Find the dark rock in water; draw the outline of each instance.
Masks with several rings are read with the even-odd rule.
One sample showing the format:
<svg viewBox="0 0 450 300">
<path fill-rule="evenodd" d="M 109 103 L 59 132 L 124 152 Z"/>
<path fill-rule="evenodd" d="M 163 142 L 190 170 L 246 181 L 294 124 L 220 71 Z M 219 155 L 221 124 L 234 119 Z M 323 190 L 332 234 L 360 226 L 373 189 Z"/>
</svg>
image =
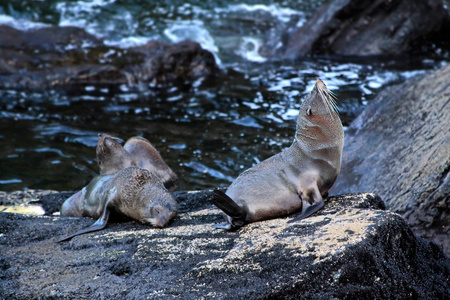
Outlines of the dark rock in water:
<svg viewBox="0 0 450 300">
<path fill-rule="evenodd" d="M 150 82 L 157 85 L 159 84 L 176 83 L 182 84 L 186 82 L 192 82 L 200 78 L 205 78 L 212 77 L 217 69 L 214 57 L 211 53 L 206 50 L 202 49 L 198 43 L 192 41 L 186 40 L 173 45 L 169 45 L 156 41 L 151 41 L 144 45 L 130 49 L 130 51 L 144 55 L 145 59 L 143 63 L 134 67 L 124 69 L 134 78 L 130 79 L 135 83 L 140 82 Z"/>
<path fill-rule="evenodd" d="M 448 43 L 448 34 L 450 19 L 448 11 L 444 8 L 441 0 L 395 0 L 391 1 L 381 0 L 337 0 L 326 4 L 319 8 L 309 20 L 300 28 L 294 31 L 289 37 L 283 52 L 282 57 L 294 58 L 308 54 L 332 54 L 354 56 L 381 55 L 395 55 L 409 53 L 419 49 L 421 45 L 431 44 L 435 40 L 441 40 Z"/>
<path fill-rule="evenodd" d="M 217 66 L 213 55 L 195 42 L 187 40 L 173 45 L 169 45 L 156 41 L 152 41 L 143 46 L 125 49 L 106 47 L 101 40 L 76 27 L 49 27 L 25 31 L 21 31 L 5 25 L 0 25 L 0 88 L 25 89 L 39 90 L 46 89 L 63 89 L 76 88 L 80 85 L 95 84 L 112 85 L 146 83 L 155 86 L 181 84 L 189 84 L 199 79 L 213 77 L 217 70 Z"/>
<path fill-rule="evenodd" d="M 446 253 L 450 255 L 450 105 L 450 64 L 422 77 L 411 79 L 400 85 L 388 88 L 382 92 L 368 105 L 360 116 L 354 120 L 346 133 L 341 173 L 330 192 L 336 194 L 348 192 L 360 192 L 371 191 L 381 196 L 386 203 L 388 209 L 403 215 L 417 235 L 428 238 L 443 246 Z"/>
<path fill-rule="evenodd" d="M 234 233 L 211 228 L 212 224 L 223 221 L 220 212 L 205 201 L 209 192 L 197 194 L 202 200 L 195 204 L 196 192 L 181 192 L 180 197 L 187 199 L 190 210 L 180 214 L 170 227 L 160 230 L 134 222 L 109 225 L 108 229 L 83 236 L 79 236 L 64 244 L 54 243 L 55 238 L 93 224 L 91 219 L 48 216 L 28 216 L 0 212 L 0 294 L 5 298 L 130 298 L 149 299 L 164 298 L 201 299 L 209 298 L 238 299 L 362 299 L 368 297 L 382 299 L 445 299 L 449 294 L 450 259 L 432 242 L 416 237 L 398 214 L 381 210 L 385 204 L 375 194 L 352 194 L 329 198 L 321 211 L 296 223 L 287 223 L 293 216 L 249 224 Z"/>
<path fill-rule="evenodd" d="M 85 45 L 89 45 L 91 47 L 101 46 L 102 42 L 94 36 L 88 33 L 83 29 L 76 27 L 69 26 L 65 27 L 46 27 L 24 31 L 18 30 L 6 25 L 0 25 L 0 48 L 5 49 L 18 49 L 30 50 L 36 53 L 48 51 L 61 53 L 68 50 L 73 49 L 81 50 Z"/>
</svg>

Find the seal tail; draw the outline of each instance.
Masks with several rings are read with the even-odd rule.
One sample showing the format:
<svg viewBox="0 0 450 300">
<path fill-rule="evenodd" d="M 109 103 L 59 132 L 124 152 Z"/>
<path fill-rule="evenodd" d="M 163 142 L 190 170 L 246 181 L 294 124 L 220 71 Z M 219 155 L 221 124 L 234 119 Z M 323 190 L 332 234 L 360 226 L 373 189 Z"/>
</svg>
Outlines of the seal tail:
<svg viewBox="0 0 450 300">
<path fill-rule="evenodd" d="M 107 224 L 109 217 L 109 213 L 110 213 L 108 209 L 105 209 L 105 211 L 103 215 L 93 224 L 89 227 L 81 230 L 71 235 L 61 238 L 55 242 L 59 243 L 71 240 L 73 237 L 84 234 L 101 230 L 105 228 Z"/>
<path fill-rule="evenodd" d="M 241 227 L 245 223 L 246 213 L 244 208 L 235 203 L 230 197 L 223 192 L 219 190 L 215 190 L 213 198 L 209 201 L 220 209 L 231 218 L 231 227 L 227 226 L 225 227 L 221 226 L 217 228 L 222 228 L 229 229 Z"/>
</svg>

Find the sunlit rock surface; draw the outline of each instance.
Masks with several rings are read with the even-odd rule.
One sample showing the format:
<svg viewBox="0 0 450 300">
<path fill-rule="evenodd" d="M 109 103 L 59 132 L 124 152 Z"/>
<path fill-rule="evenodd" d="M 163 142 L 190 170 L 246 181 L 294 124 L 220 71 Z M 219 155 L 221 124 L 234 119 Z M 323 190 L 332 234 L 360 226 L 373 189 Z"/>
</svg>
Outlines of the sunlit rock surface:
<svg viewBox="0 0 450 300">
<path fill-rule="evenodd" d="M 288 223 L 294 216 L 249 224 L 238 231 L 228 232 L 211 228 L 212 224 L 223 221 L 221 213 L 206 201 L 211 195 L 211 191 L 197 193 L 177 192 L 182 212 L 169 228 L 156 229 L 134 222 L 110 224 L 105 230 L 77 237 L 68 243 L 58 244 L 53 241 L 62 235 L 72 233 L 93 223 L 92 219 L 51 216 L 28 216 L 0 212 L 0 294 L 7 298 L 122 298 L 133 299 L 178 298 L 182 299 L 235 298 L 258 299 L 291 298 L 300 299 L 360 299 L 369 295 L 373 298 L 412 298 L 433 299 L 444 298 L 449 292 L 450 259 L 433 243 L 415 236 L 400 216 L 383 210 L 384 204 L 375 194 L 351 194 L 328 199 L 324 208 L 315 215 L 296 223 Z M 38 200 L 41 192 L 37 191 L 32 198 Z M 53 201 L 60 202 L 64 197 L 59 198 L 54 194 Z M 43 199 L 48 200 L 49 193 Z"/>
<path fill-rule="evenodd" d="M 374 192 L 382 197 L 388 209 L 403 215 L 415 232 L 421 236 L 431 239 L 442 245 L 447 254 L 450 255 L 450 123 L 450 64 L 421 77 L 411 79 L 402 84 L 388 88 L 378 95 L 353 122 L 346 133 L 342 167 L 340 174 L 330 193 L 362 192 Z"/>
</svg>

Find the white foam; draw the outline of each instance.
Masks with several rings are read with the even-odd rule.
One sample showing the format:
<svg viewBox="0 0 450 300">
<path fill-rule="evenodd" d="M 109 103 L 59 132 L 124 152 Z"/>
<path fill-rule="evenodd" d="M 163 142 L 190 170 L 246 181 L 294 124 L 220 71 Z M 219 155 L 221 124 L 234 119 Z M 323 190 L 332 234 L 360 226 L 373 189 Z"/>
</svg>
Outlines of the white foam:
<svg viewBox="0 0 450 300">
<path fill-rule="evenodd" d="M 259 54 L 259 49 L 260 49 L 262 45 L 262 41 L 259 39 L 252 37 L 242 37 L 237 50 L 236 49 L 236 54 L 237 54 L 245 59 L 249 61 L 262 63 L 266 61 L 267 59 Z"/>
<path fill-rule="evenodd" d="M 244 11 L 251 12 L 263 11 L 270 14 L 278 19 L 283 22 L 287 22 L 290 20 L 291 16 L 295 15 L 302 16 L 303 21 L 306 18 L 303 12 L 297 11 L 290 8 L 282 7 L 277 4 L 266 5 L 262 4 L 256 4 L 252 5 L 246 4 L 240 4 L 236 5 L 229 5 L 227 9 L 221 8 L 216 8 L 215 11 L 219 13 L 222 12 L 240 12 Z"/>
<path fill-rule="evenodd" d="M 3 25 L 7 25 L 16 29 L 21 30 L 37 29 L 38 28 L 49 27 L 50 25 L 38 22 L 35 22 L 24 19 L 16 19 L 8 15 L 0 14 L 0 24 Z"/>
<path fill-rule="evenodd" d="M 177 23 L 174 23 L 164 30 L 164 34 L 173 42 L 176 43 L 188 39 L 199 43 L 203 48 L 212 52 L 215 57 L 216 63 L 220 65 L 221 62 L 218 56 L 219 50 L 216 45 L 214 40 L 208 31 L 204 26 L 203 22 L 199 20 L 194 20 L 190 21 L 177 21 Z"/>
<path fill-rule="evenodd" d="M 159 37 L 157 36 L 150 37 L 146 36 L 127 36 L 129 37 L 124 37 L 120 39 L 114 40 L 105 40 L 104 43 L 107 46 L 117 47 L 125 49 L 125 48 L 129 48 L 143 45 L 152 40 L 155 40 Z"/>
</svg>

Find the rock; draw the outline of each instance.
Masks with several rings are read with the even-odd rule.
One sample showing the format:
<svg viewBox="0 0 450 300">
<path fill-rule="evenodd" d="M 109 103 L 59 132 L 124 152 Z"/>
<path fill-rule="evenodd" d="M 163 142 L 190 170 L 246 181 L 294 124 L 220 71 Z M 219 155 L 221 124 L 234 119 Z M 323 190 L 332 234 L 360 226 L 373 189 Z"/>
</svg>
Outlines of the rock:
<svg viewBox="0 0 450 300">
<path fill-rule="evenodd" d="M 28 216 L 0 212 L 0 294 L 6 298 L 136 298 L 227 299 L 231 298 L 262 299 L 290 298 L 303 299 L 361 299 L 369 295 L 373 298 L 408 298 L 433 299 L 444 298 L 449 294 L 450 260 L 434 243 L 415 237 L 402 218 L 397 214 L 382 210 L 384 203 L 375 194 L 352 194 L 329 198 L 324 208 L 314 215 L 297 223 L 288 223 L 294 216 L 249 224 L 238 231 L 228 232 L 211 228 L 212 224 L 223 221 L 220 212 L 205 201 L 194 202 L 196 192 L 183 192 L 179 195 L 189 200 L 189 210 L 182 214 L 166 229 L 156 229 L 134 222 L 110 224 L 107 229 L 87 235 L 75 237 L 72 241 L 61 244 L 53 242 L 58 237 L 91 225 L 92 219 L 49 216 Z M 207 199 L 210 192 L 200 192 L 198 199 Z"/>
<path fill-rule="evenodd" d="M 382 55 L 397 55 L 412 52 L 419 49 L 423 45 L 429 45 L 436 40 L 448 41 L 448 33 L 450 21 L 450 16 L 440 0 L 394 0 L 390 1 L 384 0 L 369 1 L 351 0 L 335 0 L 320 7 L 314 14 L 302 27 L 295 30 L 287 39 L 282 56 L 289 58 L 294 58 L 308 54 L 332 54 L 353 56 Z"/>
<path fill-rule="evenodd" d="M 360 116 L 352 122 L 346 133 L 341 173 L 330 192 L 336 194 L 350 192 L 373 192 L 381 196 L 386 203 L 388 209 L 402 215 L 417 234 L 430 239 L 443 246 L 445 252 L 450 256 L 450 174 L 450 64 L 438 70 L 421 77 L 411 79 L 402 84 L 388 88 L 382 92 L 368 105 Z"/>
<path fill-rule="evenodd" d="M 89 34 L 82 29 L 74 27 L 47 27 L 25 31 L 21 31 L 5 25 L 0 25 L 0 88 L 41 90 L 46 89 L 76 89 L 81 85 L 101 84 L 106 85 L 135 84 L 142 83 L 156 86 L 189 84 L 199 79 L 213 77 L 218 68 L 213 55 L 194 41 L 183 41 L 173 45 L 166 44 L 156 41 L 152 41 L 143 46 L 125 49 L 104 46 L 102 41 Z"/>
</svg>

